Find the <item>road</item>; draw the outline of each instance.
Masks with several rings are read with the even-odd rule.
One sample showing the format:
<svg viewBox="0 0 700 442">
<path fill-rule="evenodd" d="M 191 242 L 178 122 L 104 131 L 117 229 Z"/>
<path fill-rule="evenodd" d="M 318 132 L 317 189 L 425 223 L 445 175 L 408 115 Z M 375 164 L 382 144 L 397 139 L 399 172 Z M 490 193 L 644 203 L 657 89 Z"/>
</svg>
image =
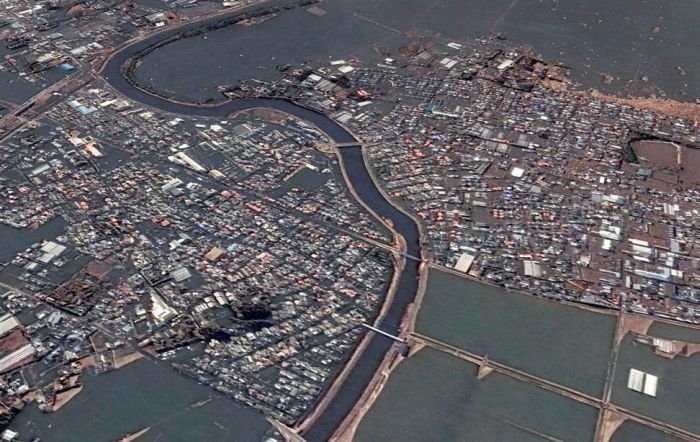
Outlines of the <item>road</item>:
<svg viewBox="0 0 700 442">
<path fill-rule="evenodd" d="M 536 386 L 556 393 L 598 409 L 611 411 L 618 415 L 630 420 L 638 422 L 650 427 L 684 440 L 691 441 L 700 441 L 696 435 L 681 428 L 648 417 L 619 406 L 608 403 L 609 399 L 601 399 L 560 384 L 551 381 L 531 374 L 510 366 L 492 360 L 429 337 L 416 333 L 411 333 L 410 340 L 416 343 L 428 346 L 468 361 L 480 367 L 485 365 L 497 372 Z"/>
</svg>

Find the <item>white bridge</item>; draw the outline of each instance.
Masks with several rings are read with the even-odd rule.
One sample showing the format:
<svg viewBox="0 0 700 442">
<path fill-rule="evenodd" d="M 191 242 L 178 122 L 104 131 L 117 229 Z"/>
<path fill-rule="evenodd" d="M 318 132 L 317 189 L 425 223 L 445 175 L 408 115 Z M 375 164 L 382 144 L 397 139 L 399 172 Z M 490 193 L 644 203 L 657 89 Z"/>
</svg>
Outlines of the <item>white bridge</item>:
<svg viewBox="0 0 700 442">
<path fill-rule="evenodd" d="M 375 327 L 365 323 L 363 323 L 362 326 L 370 330 L 380 334 L 386 337 L 401 343 L 406 343 L 406 340 L 403 339 L 397 336 L 393 335 Z"/>
</svg>

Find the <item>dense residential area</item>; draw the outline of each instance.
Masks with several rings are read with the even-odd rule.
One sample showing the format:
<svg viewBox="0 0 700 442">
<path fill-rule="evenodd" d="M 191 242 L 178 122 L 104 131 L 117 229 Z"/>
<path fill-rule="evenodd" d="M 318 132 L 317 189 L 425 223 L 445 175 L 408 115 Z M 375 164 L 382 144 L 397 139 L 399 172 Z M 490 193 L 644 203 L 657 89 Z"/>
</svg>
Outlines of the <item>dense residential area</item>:
<svg viewBox="0 0 700 442">
<path fill-rule="evenodd" d="M 465 395 L 485 410 L 491 430 L 508 421 L 512 439 L 541 432 L 550 440 L 568 439 L 566 420 L 548 428 L 548 413 L 531 412 L 534 430 L 499 416 L 526 408 L 507 391 L 509 383 L 556 412 L 558 402 L 569 408 L 583 439 L 630 441 L 651 429 L 686 441 L 695 439 L 698 431 L 679 392 L 697 360 L 700 307 L 700 113 L 697 102 L 674 101 L 653 88 L 647 98 L 583 87 L 574 68 L 540 54 L 536 47 L 509 40 L 492 26 L 482 37 L 458 39 L 414 26 L 408 32 L 379 12 L 332 0 L 134 1 L 43 2 L 7 0 L 0 11 L 0 439 L 9 441 L 71 439 L 73 424 L 89 407 L 93 422 L 81 437 L 125 441 L 139 438 L 223 440 L 374 440 L 402 433 L 406 441 L 421 437 L 430 423 L 412 415 L 424 398 L 443 414 L 448 403 L 465 422 L 481 422 L 481 410 L 463 409 Z M 313 22 L 337 32 L 337 42 L 312 32 L 294 60 L 285 55 L 284 38 L 270 37 L 277 52 L 268 55 L 250 44 L 277 22 L 293 30 Z M 196 56 L 205 45 L 224 46 L 224 32 L 237 32 L 243 43 L 220 58 Z M 399 402 L 406 425 L 400 433 L 385 422 Z M 539 354 L 536 345 L 557 370 L 521 355 Z M 169 406 L 150 407 L 148 395 Z M 334 25 L 340 14 L 354 26 Z M 200 62 L 200 77 L 187 72 Z M 145 404 L 156 412 L 132 411 Z M 605 86 L 619 81 L 604 74 Z"/>
</svg>

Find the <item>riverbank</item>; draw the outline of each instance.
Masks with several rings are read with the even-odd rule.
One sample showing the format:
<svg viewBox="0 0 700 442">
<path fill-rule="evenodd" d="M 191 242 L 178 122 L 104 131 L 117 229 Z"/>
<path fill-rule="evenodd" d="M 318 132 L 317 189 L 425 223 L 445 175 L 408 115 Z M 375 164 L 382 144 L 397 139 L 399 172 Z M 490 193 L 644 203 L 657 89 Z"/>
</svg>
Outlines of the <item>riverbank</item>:
<svg viewBox="0 0 700 442">
<path fill-rule="evenodd" d="M 102 74 L 104 78 L 112 87 L 125 96 L 144 105 L 168 112 L 179 114 L 223 119 L 234 113 L 253 108 L 268 108 L 290 114 L 317 127 L 336 144 L 360 143 L 355 137 L 338 123 L 324 115 L 286 100 L 267 98 L 251 98 L 234 100 L 212 106 L 197 106 L 169 100 L 151 93 L 133 84 L 123 75 L 122 66 L 140 50 L 152 44 L 164 35 L 157 35 L 127 46 L 115 53 L 105 65 Z M 304 435 L 307 440 L 328 440 L 356 404 L 374 377 L 384 357 L 394 343 L 385 338 L 372 335 L 360 357 L 347 375 L 347 380 L 338 388 L 334 398 Z M 406 241 L 406 254 L 413 256 L 421 256 L 419 229 L 414 220 L 389 202 L 375 184 L 367 168 L 361 147 L 343 147 L 338 151 L 342 158 L 344 175 L 349 179 L 348 186 L 355 190 L 355 197 L 379 217 L 390 220 L 392 228 Z M 392 302 L 386 308 L 381 325 L 397 327 L 407 307 L 415 298 L 419 274 L 418 267 L 419 263 L 409 259 L 399 279 Z"/>
<path fill-rule="evenodd" d="M 431 267 L 423 307 L 418 311 L 417 330 L 409 337 L 413 344 L 408 357 L 399 360 L 384 375 L 383 385 L 374 392 L 372 405 L 358 427 L 341 440 L 378 440 L 390 437 L 405 440 L 447 439 L 506 440 L 539 440 L 541 435 L 549 435 L 554 440 L 662 440 L 666 436 L 689 440 L 697 440 L 697 424 L 693 421 L 697 388 L 690 378 L 697 370 L 700 360 L 694 350 L 700 342 L 700 329 L 651 318 L 541 299 L 473 281 L 459 274 Z M 633 367 L 659 377 L 658 397 L 642 396 L 627 387 L 628 374 Z M 652 345 L 655 338 L 681 340 L 669 341 L 678 352 L 664 354 Z M 625 434 L 639 422 L 645 425 L 638 439 L 625 439 L 617 433 Z M 550 419 L 553 411 L 537 414 L 546 409 L 560 410 L 555 420 Z M 494 435 L 507 428 L 511 434 Z M 569 412 L 573 422 L 564 424 Z"/>
<path fill-rule="evenodd" d="M 394 239 L 394 247 L 397 251 L 392 252 L 392 257 L 394 270 L 390 284 L 377 317 L 373 323 L 374 326 L 378 326 L 381 319 L 385 314 L 392 302 L 406 261 L 402 253 L 405 253 L 406 247 L 405 240 L 393 227 L 391 223 L 381 217 L 365 204 L 356 192 L 346 171 L 342 156 L 338 148 L 333 149 L 339 163 L 341 172 L 351 194 L 362 206 L 366 210 L 390 231 Z M 297 425 L 296 429 L 303 432 L 310 428 L 318 418 L 323 414 L 354 367 L 368 346 L 372 337 L 371 333 L 365 333 L 356 347 L 345 366 L 333 381 L 310 414 Z"/>
</svg>

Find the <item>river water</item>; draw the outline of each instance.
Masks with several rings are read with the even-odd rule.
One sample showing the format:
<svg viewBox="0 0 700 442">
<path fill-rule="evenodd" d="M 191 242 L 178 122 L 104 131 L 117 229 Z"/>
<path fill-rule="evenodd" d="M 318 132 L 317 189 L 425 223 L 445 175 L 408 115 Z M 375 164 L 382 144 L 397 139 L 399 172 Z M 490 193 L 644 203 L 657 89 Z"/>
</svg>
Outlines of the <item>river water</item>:
<svg viewBox="0 0 700 442">
<path fill-rule="evenodd" d="M 676 3 L 668 1 L 656 2 L 648 8 L 640 8 L 631 0 L 624 0 L 611 6 L 601 0 L 595 0 L 580 8 L 580 2 L 480 0 L 467 3 L 450 0 L 430 2 L 407 0 L 398 9 L 394 2 L 371 0 L 330 0 L 321 5 L 330 12 L 325 17 L 315 17 L 302 10 L 295 10 L 252 28 L 230 27 L 207 36 L 179 41 L 156 51 L 146 58 L 136 75 L 143 83 L 184 98 L 219 98 L 215 86 L 247 78 L 274 75 L 274 64 L 299 63 L 305 59 L 342 58 L 352 54 L 369 56 L 382 52 L 376 48 L 396 48 L 413 36 L 436 32 L 455 39 L 481 35 L 492 30 L 504 32 L 508 36 L 530 45 L 546 56 L 574 66 L 576 75 L 586 84 L 600 86 L 599 73 L 605 72 L 621 78 L 609 87 L 624 92 L 628 80 L 648 76 L 651 84 L 657 85 L 675 97 L 697 96 L 700 86 L 695 61 L 684 55 L 700 31 L 686 20 L 695 7 L 690 1 L 674 10 Z M 111 85 L 131 99 L 170 112 L 203 117 L 224 118 L 232 112 L 252 107 L 268 107 L 287 112 L 314 124 L 339 143 L 355 142 L 351 134 L 325 116 L 285 101 L 261 99 L 238 100 L 210 108 L 194 107 L 172 103 L 136 90 L 120 74 L 119 67 L 126 58 L 160 38 L 163 34 L 117 54 L 102 73 Z M 312 441 L 326 440 L 354 405 L 392 343 L 375 336 L 330 405 L 304 437 Z M 386 201 L 371 180 L 358 146 L 340 150 L 351 183 L 363 201 L 381 216 L 391 219 L 397 231 L 406 238 L 410 255 L 420 256 L 418 228 L 413 221 Z M 417 285 L 417 262 L 409 259 L 402 275 L 395 298 L 381 324 L 388 329 L 397 324 L 406 307 L 414 298 Z M 627 19 L 624 14 L 633 8 L 635 19 Z M 657 30 L 649 25 L 668 19 Z M 678 80 L 681 70 L 688 82 Z M 673 65 L 683 63 L 680 71 Z"/>
<path fill-rule="evenodd" d="M 103 76 L 112 86 L 131 99 L 170 112 L 201 117 L 224 118 L 234 112 L 252 107 L 267 107 L 286 112 L 296 117 L 314 124 L 337 143 L 351 143 L 357 141 L 348 131 L 326 116 L 284 100 L 264 99 L 244 99 L 226 102 L 212 107 L 197 107 L 175 103 L 147 94 L 132 86 L 120 73 L 120 65 L 134 53 L 164 36 L 160 35 L 155 38 L 145 40 L 117 54 L 104 69 Z M 304 436 L 308 441 L 326 441 L 357 401 L 374 374 L 383 357 L 392 345 L 392 341 L 382 337 L 373 336 L 364 352 L 326 410 Z M 412 219 L 385 200 L 374 184 L 364 162 L 361 148 L 357 146 L 339 149 L 351 185 L 365 204 L 380 216 L 391 220 L 396 230 L 406 239 L 407 253 L 413 256 L 420 256 L 419 230 Z M 407 305 L 414 299 L 417 288 L 418 274 L 418 262 L 409 259 L 400 279 L 394 298 L 381 324 L 390 329 L 398 324 Z"/>
</svg>

